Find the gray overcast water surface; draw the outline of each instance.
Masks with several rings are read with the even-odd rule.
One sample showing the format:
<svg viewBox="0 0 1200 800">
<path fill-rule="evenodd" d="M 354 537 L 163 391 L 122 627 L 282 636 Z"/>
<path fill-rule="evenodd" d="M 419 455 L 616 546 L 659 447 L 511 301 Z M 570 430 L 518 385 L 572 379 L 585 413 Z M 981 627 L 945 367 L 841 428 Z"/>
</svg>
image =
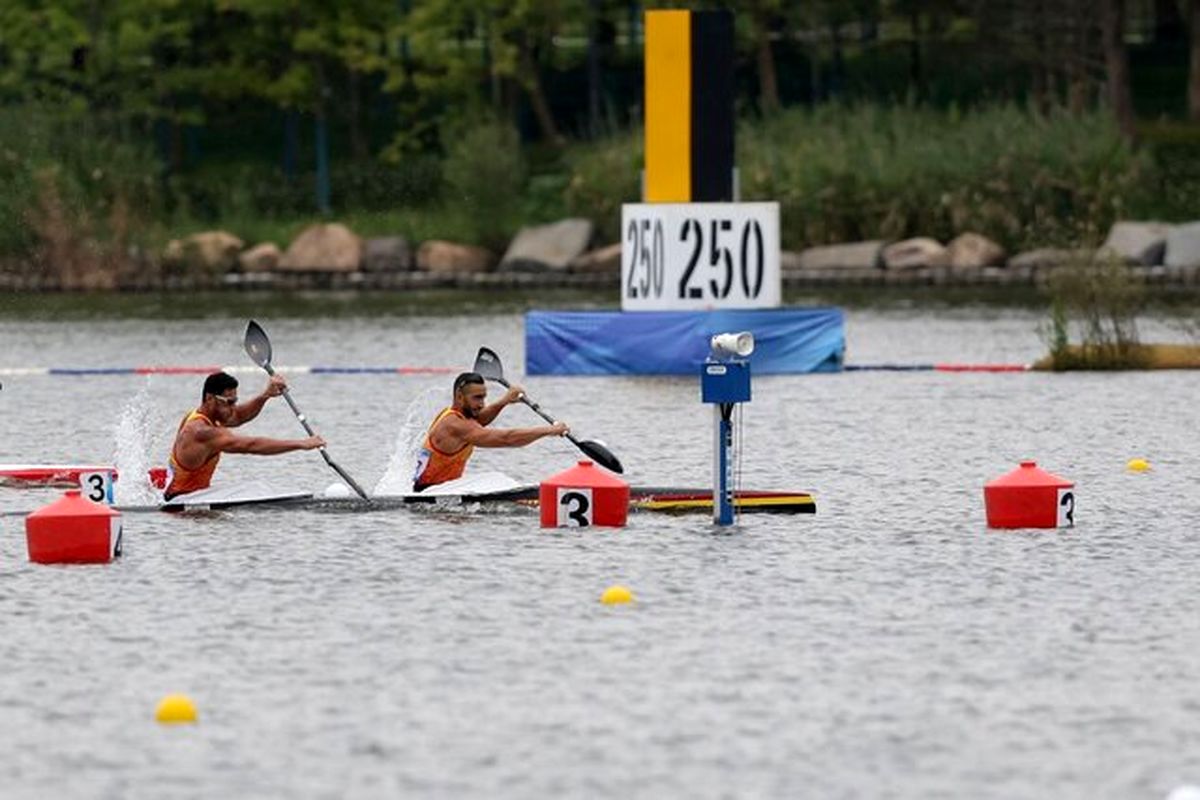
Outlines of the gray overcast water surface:
<svg viewBox="0 0 1200 800">
<path fill-rule="evenodd" d="M 1196 418 L 1200 373 L 984 374 L 855 372 L 756 379 L 743 419 L 742 482 L 745 487 L 813 491 L 816 516 L 747 517 L 732 531 L 716 531 L 705 517 L 632 515 L 625 530 L 541 531 L 533 510 L 224 512 L 200 515 L 126 514 L 124 556 L 111 566 L 47 567 L 28 563 L 20 516 L 0 517 L 0 788 L 3 798 L 674 797 L 953 798 L 1161 798 L 1179 784 L 1200 783 L 1200 468 Z M 710 480 L 712 412 L 699 402 L 697 381 L 684 378 L 525 378 L 521 316 L 264 318 L 279 365 L 470 366 L 480 344 L 494 348 L 533 397 L 582 437 L 605 439 L 636 484 L 703 486 Z M 199 398 L 198 376 L 4 377 L 0 397 L 0 462 L 117 461 L 131 473 L 164 460 L 177 421 Z M 368 489 L 404 473 L 406 448 L 449 392 L 450 376 L 293 376 L 294 396 L 344 467 Z M 242 363 L 243 318 L 192 320 L 0 321 L 0 367 Z M 1032 362 L 1043 350 L 1032 311 L 858 311 L 847 314 L 848 363 Z M 985 529 L 982 486 L 1027 458 L 1077 483 L 1077 528 L 997 533 Z M 218 480 L 257 478 L 320 491 L 335 478 L 315 453 L 225 457 Z M 519 451 L 478 451 L 472 470 L 499 470 L 529 483 L 571 466 L 578 453 L 564 440 L 545 440 Z M 178 691 L 194 698 L 201 718 L 195 727 L 161 728 L 152 717 L 159 698 Z M 301 429 L 277 400 L 246 431 L 294 438 Z M 59 491 L 0 489 L 0 512 L 37 508 Z M 613 583 L 629 585 L 638 600 L 629 607 L 602 607 L 598 596 Z M 500 425 L 540 424 L 528 408 L 512 407 Z M 1151 472 L 1126 472 L 1132 457 L 1149 459 Z M 246 396 L 264 382 L 253 373 L 242 380 Z"/>
</svg>

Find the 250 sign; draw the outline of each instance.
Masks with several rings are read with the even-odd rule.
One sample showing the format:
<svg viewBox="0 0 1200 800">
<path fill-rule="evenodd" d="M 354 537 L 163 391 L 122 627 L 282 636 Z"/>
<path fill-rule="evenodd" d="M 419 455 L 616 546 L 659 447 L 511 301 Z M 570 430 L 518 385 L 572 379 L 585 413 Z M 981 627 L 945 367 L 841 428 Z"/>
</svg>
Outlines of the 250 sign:
<svg viewBox="0 0 1200 800">
<path fill-rule="evenodd" d="M 778 205 L 774 203 L 699 203 L 691 204 L 626 204 L 622 210 L 622 308 L 626 310 L 665 310 L 707 308 L 749 308 L 774 307 L 780 304 L 780 287 Z"/>
</svg>

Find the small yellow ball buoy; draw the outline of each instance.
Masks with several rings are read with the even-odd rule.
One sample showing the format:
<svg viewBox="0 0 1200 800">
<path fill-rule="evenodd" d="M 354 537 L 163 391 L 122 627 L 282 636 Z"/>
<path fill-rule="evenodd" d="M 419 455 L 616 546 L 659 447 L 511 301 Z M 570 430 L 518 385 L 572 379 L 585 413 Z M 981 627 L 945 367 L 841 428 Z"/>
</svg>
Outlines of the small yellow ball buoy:
<svg viewBox="0 0 1200 800">
<path fill-rule="evenodd" d="M 1127 470 L 1134 472 L 1144 472 L 1150 469 L 1150 465 L 1149 462 L 1141 458 L 1133 458 L 1127 462 Z"/>
<path fill-rule="evenodd" d="M 193 723 L 197 722 L 197 714 L 195 706 L 191 699 L 184 695 L 178 694 L 165 696 L 159 703 L 156 710 L 156 719 L 159 723 L 168 724 L 174 724 Z"/>
<path fill-rule="evenodd" d="M 621 585 L 609 586 L 602 594 L 601 599 L 602 604 L 609 605 L 627 604 L 633 601 L 633 594 L 629 588 Z"/>
</svg>

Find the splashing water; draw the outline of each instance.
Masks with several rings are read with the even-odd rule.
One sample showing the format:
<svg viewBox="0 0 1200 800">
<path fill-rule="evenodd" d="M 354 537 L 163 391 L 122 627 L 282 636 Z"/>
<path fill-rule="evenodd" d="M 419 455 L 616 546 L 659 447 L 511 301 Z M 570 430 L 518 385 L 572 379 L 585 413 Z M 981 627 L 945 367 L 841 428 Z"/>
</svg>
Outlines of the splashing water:
<svg viewBox="0 0 1200 800">
<path fill-rule="evenodd" d="M 119 477 L 114 486 L 115 501 L 119 505 L 140 505 L 157 503 L 159 499 L 156 491 L 150 483 L 148 474 L 150 449 L 157 446 L 151 432 L 162 429 L 162 420 L 152 407 L 150 391 L 150 376 L 136 395 L 126 403 L 113 430 L 115 445 L 114 461 Z"/>
<path fill-rule="evenodd" d="M 445 388 L 430 388 L 417 395 L 407 406 L 403 423 L 397 435 L 395 447 L 385 472 L 376 485 L 372 495 L 401 495 L 411 491 L 414 471 L 417 463 L 417 455 L 428 427 L 442 405 L 439 401 L 445 394 Z"/>
</svg>

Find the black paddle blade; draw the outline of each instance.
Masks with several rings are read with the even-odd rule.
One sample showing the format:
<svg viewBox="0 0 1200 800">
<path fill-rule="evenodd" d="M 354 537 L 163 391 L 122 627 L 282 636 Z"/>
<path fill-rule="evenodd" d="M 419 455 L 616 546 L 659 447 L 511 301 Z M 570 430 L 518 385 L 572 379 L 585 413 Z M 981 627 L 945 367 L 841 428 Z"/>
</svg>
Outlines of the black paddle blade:
<svg viewBox="0 0 1200 800">
<path fill-rule="evenodd" d="M 486 380 L 491 380 L 501 383 L 505 383 L 502 364 L 498 355 L 488 347 L 480 347 L 474 365 L 473 371 L 480 375 Z"/>
<path fill-rule="evenodd" d="M 617 457 L 610 452 L 606 446 L 596 440 L 576 440 L 577 445 L 581 451 L 587 455 L 596 463 L 611 471 L 619 474 L 623 473 L 623 467 Z"/>
<path fill-rule="evenodd" d="M 247 327 L 244 340 L 244 349 L 249 356 L 259 367 L 268 368 L 271 361 L 272 351 L 270 341 L 266 333 L 256 321 L 250 320 Z"/>
<path fill-rule="evenodd" d="M 594 462 L 615 473 L 623 473 L 623 466 L 604 444 L 594 440 L 578 440 L 568 434 L 568 438 L 586 455 Z M 503 375 L 503 369 L 499 356 L 488 347 L 481 347 L 478 352 L 473 370 L 486 380 L 492 380 L 504 386 L 510 386 Z M 555 420 L 546 413 L 535 403 L 523 396 L 521 400 L 546 421 L 554 424 Z"/>
</svg>

